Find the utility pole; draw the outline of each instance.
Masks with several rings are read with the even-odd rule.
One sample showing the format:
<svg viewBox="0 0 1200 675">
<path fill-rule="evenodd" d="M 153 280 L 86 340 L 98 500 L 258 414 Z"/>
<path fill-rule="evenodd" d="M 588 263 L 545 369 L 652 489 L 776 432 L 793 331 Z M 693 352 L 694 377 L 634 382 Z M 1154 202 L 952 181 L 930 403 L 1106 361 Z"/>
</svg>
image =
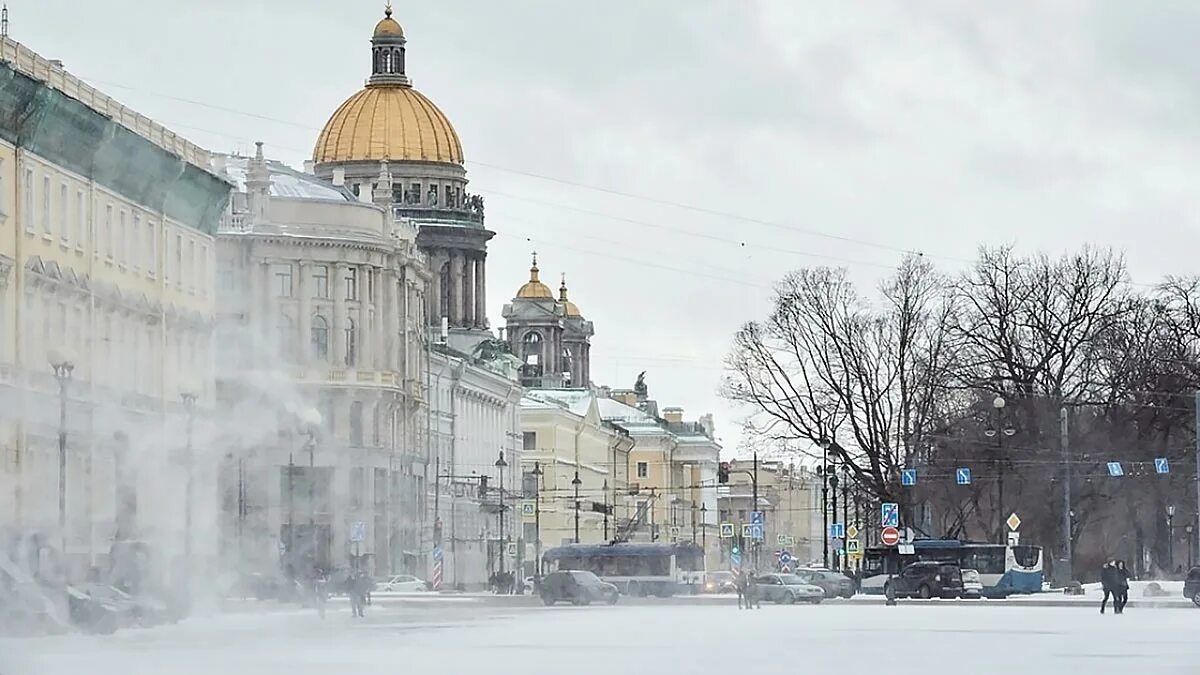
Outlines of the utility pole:
<svg viewBox="0 0 1200 675">
<path fill-rule="evenodd" d="M 535 460 L 533 474 L 535 481 L 535 554 L 536 558 L 535 571 L 535 576 L 540 579 L 542 572 L 542 560 L 541 549 L 542 545 L 540 523 L 540 492 L 542 487 L 541 480 L 544 473 L 540 467 L 540 463 Z"/>
<path fill-rule="evenodd" d="M 753 497 L 752 513 L 759 511 L 758 488 L 758 459 L 756 450 L 753 455 L 752 489 Z M 755 570 L 759 570 L 759 551 L 761 547 L 761 540 L 756 539 L 752 545 L 754 548 L 753 557 Z M 763 523 L 764 528 L 766 523 Z"/>
<path fill-rule="evenodd" d="M 580 544 L 580 512 L 579 489 L 582 482 L 577 470 L 571 483 L 574 489 L 574 544 Z"/>
<path fill-rule="evenodd" d="M 1069 447 L 1068 412 L 1065 405 L 1060 410 L 1060 440 L 1062 449 L 1064 469 L 1063 496 L 1063 545 L 1066 573 L 1061 581 L 1065 585 L 1073 580 L 1073 520 L 1071 516 L 1072 510 L 1072 480 L 1071 457 Z"/>
<path fill-rule="evenodd" d="M 1197 507 L 1195 517 L 1197 520 L 1197 532 L 1200 532 L 1200 390 L 1198 390 L 1195 395 L 1196 440 L 1195 457 L 1196 469 L 1195 482 Z M 1197 559 L 1200 560 L 1200 536 L 1196 537 Z"/>
</svg>

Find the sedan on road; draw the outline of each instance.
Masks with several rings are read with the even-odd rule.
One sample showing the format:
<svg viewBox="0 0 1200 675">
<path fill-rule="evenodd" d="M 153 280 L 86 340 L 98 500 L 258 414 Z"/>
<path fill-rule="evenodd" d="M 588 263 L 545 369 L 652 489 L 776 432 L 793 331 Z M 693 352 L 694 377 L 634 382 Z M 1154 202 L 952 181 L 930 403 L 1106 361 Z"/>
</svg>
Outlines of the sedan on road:
<svg viewBox="0 0 1200 675">
<path fill-rule="evenodd" d="M 792 574 L 769 574 L 756 577 L 758 598 L 781 604 L 793 604 L 799 601 L 819 604 L 825 597 L 825 591 L 820 587 L 805 582 L 802 577 Z"/>
<path fill-rule="evenodd" d="M 385 577 L 378 580 L 376 590 L 380 592 L 420 592 L 428 589 L 426 582 L 414 576 L 408 575 L 394 575 L 389 577 Z"/>
<path fill-rule="evenodd" d="M 1183 593 L 1185 598 L 1190 598 L 1197 607 L 1200 607 L 1200 567 L 1194 567 L 1189 572 L 1185 580 Z"/>
<path fill-rule="evenodd" d="M 824 569 L 809 568 L 799 570 L 795 573 L 807 583 L 821 587 L 824 591 L 826 598 L 840 597 L 845 598 L 852 598 L 855 592 L 855 585 L 853 579 L 840 572 Z"/>
<path fill-rule="evenodd" d="M 587 605 L 594 601 L 607 603 L 611 605 L 617 603 L 619 596 L 618 587 L 602 580 L 590 571 L 561 571 L 549 574 L 542 578 L 540 585 L 540 594 L 545 605 L 549 606 L 561 601 L 581 605 Z"/>
</svg>

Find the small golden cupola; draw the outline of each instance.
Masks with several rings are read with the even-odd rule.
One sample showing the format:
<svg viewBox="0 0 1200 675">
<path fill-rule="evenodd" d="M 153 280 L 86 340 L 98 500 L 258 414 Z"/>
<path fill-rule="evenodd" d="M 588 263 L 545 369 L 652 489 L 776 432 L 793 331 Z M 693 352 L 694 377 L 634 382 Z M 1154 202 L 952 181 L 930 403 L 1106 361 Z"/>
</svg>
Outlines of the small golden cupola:
<svg viewBox="0 0 1200 675">
<path fill-rule="evenodd" d="M 565 272 L 562 276 L 559 291 L 559 302 L 563 305 L 566 317 L 580 317 L 581 313 L 578 307 L 568 299 L 568 290 L 565 281 Z"/>
<path fill-rule="evenodd" d="M 388 37 L 405 37 L 401 26 L 392 16 L 392 8 L 389 2 L 385 8 L 385 17 L 378 22 L 373 32 L 373 38 Z"/>
<path fill-rule="evenodd" d="M 554 299 L 551 289 L 539 280 L 539 271 L 537 260 L 536 251 L 533 254 L 529 281 L 522 286 L 518 291 L 516 297 L 527 299 Z"/>
</svg>

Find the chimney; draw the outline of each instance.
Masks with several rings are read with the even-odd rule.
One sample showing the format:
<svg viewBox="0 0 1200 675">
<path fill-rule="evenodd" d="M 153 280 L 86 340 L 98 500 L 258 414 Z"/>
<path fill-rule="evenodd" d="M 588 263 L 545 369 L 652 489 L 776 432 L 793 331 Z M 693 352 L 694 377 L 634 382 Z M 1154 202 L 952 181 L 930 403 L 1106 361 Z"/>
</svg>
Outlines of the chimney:
<svg viewBox="0 0 1200 675">
<path fill-rule="evenodd" d="M 341 167 L 333 169 L 332 180 L 333 185 L 340 187 L 345 185 L 345 169 Z"/>
<path fill-rule="evenodd" d="M 668 423 L 675 424 L 683 423 L 683 409 L 679 407 L 668 407 L 663 409 L 663 417 Z"/>
<path fill-rule="evenodd" d="M 313 160 L 309 159 L 304 161 L 303 166 L 304 173 L 309 174 L 314 174 L 315 166 Z"/>
</svg>

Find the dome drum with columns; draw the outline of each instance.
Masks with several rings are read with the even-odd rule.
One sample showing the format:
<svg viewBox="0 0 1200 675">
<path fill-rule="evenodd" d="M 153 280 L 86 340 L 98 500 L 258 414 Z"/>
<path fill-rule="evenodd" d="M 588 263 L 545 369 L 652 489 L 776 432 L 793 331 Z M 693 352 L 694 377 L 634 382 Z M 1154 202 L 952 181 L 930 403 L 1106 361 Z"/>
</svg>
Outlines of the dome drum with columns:
<svg viewBox="0 0 1200 675">
<path fill-rule="evenodd" d="M 534 254 L 529 279 L 517 292 L 516 296 L 503 309 L 507 339 L 511 352 L 521 360 L 521 381 L 524 386 L 538 389 L 583 388 L 590 386 L 590 340 L 594 333 L 593 323 L 584 319 L 577 305 L 569 299 L 564 274 L 557 297 L 541 280 L 536 254 Z"/>
<path fill-rule="evenodd" d="M 486 244 L 494 234 L 484 228 L 483 198 L 468 193 L 462 145 L 450 119 L 429 99 L 415 89 L 407 73 L 406 36 L 388 6 L 384 18 L 377 23 L 371 39 L 371 74 L 363 89 L 351 96 L 334 112 L 318 137 L 312 156 L 316 175 L 390 210 L 396 220 L 408 220 L 418 227 L 417 245 L 429 258 L 434 287 L 429 294 L 427 312 L 431 325 L 438 326 L 444 317 L 452 330 L 477 332 L 486 329 Z"/>
</svg>

